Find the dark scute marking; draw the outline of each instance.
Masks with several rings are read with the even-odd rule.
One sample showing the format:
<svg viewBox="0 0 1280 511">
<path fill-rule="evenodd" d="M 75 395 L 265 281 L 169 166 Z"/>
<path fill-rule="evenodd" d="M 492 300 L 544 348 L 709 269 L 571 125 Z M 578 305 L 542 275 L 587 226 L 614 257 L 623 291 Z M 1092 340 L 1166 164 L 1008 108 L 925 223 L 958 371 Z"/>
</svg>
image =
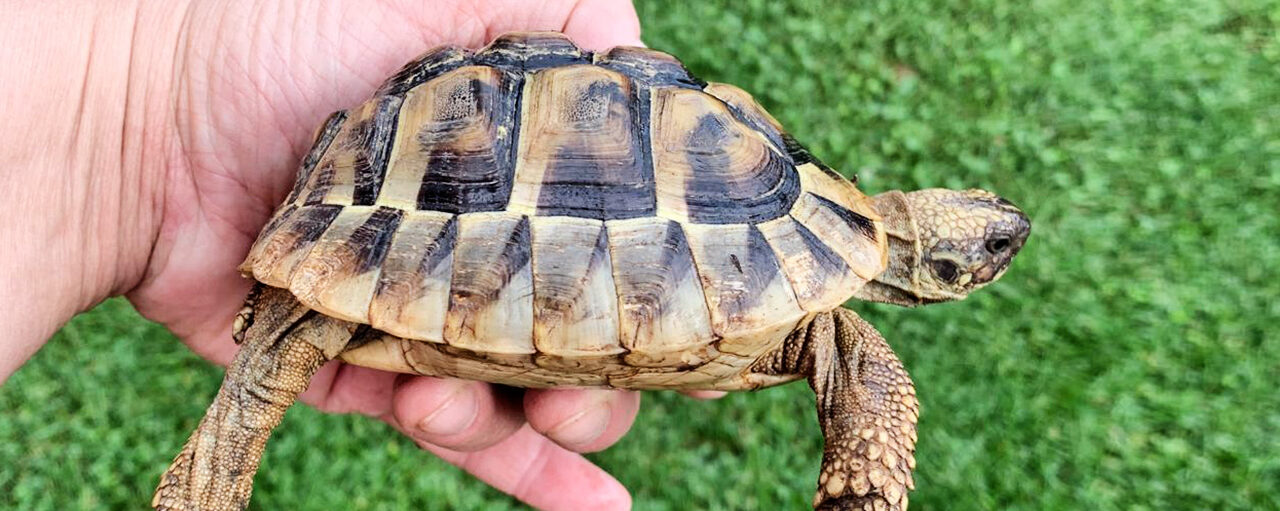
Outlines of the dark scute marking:
<svg viewBox="0 0 1280 511">
<path fill-rule="evenodd" d="M 682 226 L 678 222 L 668 221 L 666 233 L 663 242 L 663 254 L 662 267 L 668 270 L 668 278 L 664 281 L 668 289 L 674 289 L 682 278 L 695 278 L 695 266 L 691 250 Z"/>
<path fill-rule="evenodd" d="M 358 227 L 344 243 L 350 249 L 356 254 L 357 265 L 356 274 L 362 273 L 382 264 L 391 242 L 392 237 L 404 215 L 402 210 L 384 207 L 378 207 L 363 224 Z"/>
<path fill-rule="evenodd" d="M 618 47 L 611 50 L 597 60 L 597 65 L 623 74 L 647 87 L 662 87 L 666 86 L 701 90 L 707 83 L 693 75 L 675 57 L 655 51 L 629 47 Z"/>
<path fill-rule="evenodd" d="M 559 215 L 608 220 L 653 216 L 656 212 L 656 194 L 651 158 L 647 146 L 642 140 L 634 118 L 629 130 L 632 159 L 602 158 L 594 149 L 590 135 L 583 137 L 578 144 L 561 146 L 546 170 L 539 190 L 537 214 L 551 216 Z M 606 105 L 624 104 L 631 110 L 631 115 L 637 115 L 631 105 L 633 98 L 626 97 L 616 82 L 594 82 L 580 101 L 604 101 Z"/>
<path fill-rule="evenodd" d="M 649 87 L 640 83 L 632 82 L 631 87 L 631 97 L 628 106 L 630 110 L 631 122 L 630 132 L 635 137 L 634 142 L 638 147 L 638 154 L 640 158 L 640 175 L 638 182 L 644 183 L 647 188 L 647 195 L 642 199 L 647 206 L 642 208 L 638 207 L 633 210 L 623 210 L 619 207 L 619 212 L 611 218 L 633 218 L 641 216 L 651 216 L 656 214 L 657 207 L 656 186 L 655 174 L 651 148 L 651 96 Z M 636 216 L 630 216 L 630 212 L 635 212 Z"/>
<path fill-rule="evenodd" d="M 811 153 L 801 144 L 789 134 L 784 132 L 781 135 L 785 149 L 795 165 L 799 166 L 809 162 L 820 168 L 826 174 L 835 178 L 849 181 L 856 185 L 859 179 L 856 174 L 846 178 L 827 165 Z"/>
<path fill-rule="evenodd" d="M 815 161 L 814 157 L 805 147 L 789 134 L 782 132 L 781 137 L 783 141 L 783 147 L 790 156 L 794 164 L 798 166 Z"/>
<path fill-rule="evenodd" d="M 856 212 L 849 210 L 838 204 L 816 194 L 809 193 L 817 202 L 830 210 L 834 213 L 852 228 L 871 240 L 877 240 L 877 235 L 876 228 L 874 222 L 870 219 Z"/>
<path fill-rule="evenodd" d="M 817 167 L 821 169 L 825 174 L 834 179 L 848 181 L 856 186 L 858 182 L 858 176 L 855 174 L 847 178 L 842 175 L 838 172 L 815 158 L 814 163 Z"/>
<path fill-rule="evenodd" d="M 354 165 L 354 180 L 353 205 L 372 205 L 378 196 L 387 168 L 387 160 L 396 129 L 402 98 L 395 96 L 385 96 L 379 99 L 372 118 L 361 124 L 362 131 L 356 135 L 359 139 L 360 146 L 357 150 Z"/>
<path fill-rule="evenodd" d="M 837 277 L 851 271 L 847 263 L 814 233 L 801 223 L 793 220 L 792 222 L 796 229 L 807 251 L 813 256 L 815 263 L 819 265 L 820 271 L 814 273 L 824 276 Z"/>
<path fill-rule="evenodd" d="M 721 148 L 729 134 L 723 120 L 717 116 L 709 114 L 703 116 L 688 139 L 686 161 L 692 171 L 686 182 L 686 202 L 690 221 L 703 224 L 758 223 L 779 217 L 787 212 L 801 192 L 798 172 L 792 164 L 771 151 L 766 151 L 766 161 L 753 169 L 734 169 L 732 158 Z"/>
<path fill-rule="evenodd" d="M 471 54 L 470 50 L 453 46 L 442 46 L 430 51 L 404 66 L 381 86 L 376 95 L 402 95 L 409 90 L 431 79 L 463 66 L 471 64 Z"/>
<path fill-rule="evenodd" d="M 518 146 L 520 100 L 523 76 L 512 73 L 503 73 L 498 87 L 473 79 L 468 85 L 470 98 L 480 110 L 478 117 L 491 124 L 490 128 L 505 125 L 510 127 L 508 137 L 494 140 L 491 149 L 478 152 L 457 148 L 458 137 L 465 125 L 446 121 L 436 129 L 421 129 L 418 135 L 419 142 L 429 153 L 427 168 L 417 196 L 417 209 L 459 213 L 505 210 L 510 197 Z"/>
<path fill-rule="evenodd" d="M 501 163 L 506 171 L 503 182 L 506 186 L 505 193 L 501 198 L 501 209 L 505 209 L 509 203 L 511 192 L 515 178 L 514 174 L 519 154 L 523 105 L 524 99 L 523 94 L 526 75 L 522 73 L 504 73 L 504 83 L 510 83 L 501 103 L 510 106 L 511 110 L 509 116 L 500 122 L 509 127 L 505 147 L 495 147 L 495 153 L 502 159 Z"/>
<path fill-rule="evenodd" d="M 319 168 L 316 172 L 316 177 L 313 184 L 308 193 L 307 197 L 303 203 L 307 206 L 320 205 L 333 185 L 333 179 L 336 172 L 331 160 Z"/>
<path fill-rule="evenodd" d="M 328 228 L 344 207 L 337 205 L 322 204 L 300 209 L 297 213 L 296 219 L 292 226 L 292 232 L 297 233 L 293 245 L 288 248 L 290 252 L 311 244 L 317 240 Z"/>
<path fill-rule="evenodd" d="M 426 275 L 430 274 L 451 255 L 456 245 L 458 226 L 458 216 L 452 216 L 445 224 L 432 242 L 424 251 L 423 256 L 419 264 L 419 274 Z"/>
<path fill-rule="evenodd" d="M 635 165 L 615 164 L 603 164 L 599 161 L 583 158 L 575 158 L 571 152 L 563 148 L 556 154 L 556 161 L 548 170 L 544 183 L 539 190 L 537 214 L 543 216 L 571 216 L 604 220 L 623 219 L 653 216 L 656 212 L 655 189 L 652 181 L 644 181 Z"/>
<path fill-rule="evenodd" d="M 496 39 L 486 48 L 474 56 L 475 63 L 515 71 L 525 71 L 578 64 L 590 64 L 592 59 L 591 54 L 580 49 L 564 36 L 549 34 L 508 34 Z"/>
<path fill-rule="evenodd" d="M 347 116 L 346 111 L 338 111 L 329 115 L 320 129 L 316 138 L 308 152 L 303 158 L 292 189 L 285 203 L 291 203 L 297 200 L 316 165 L 335 138 Z"/>
<path fill-rule="evenodd" d="M 435 272 L 438 267 L 446 261 L 453 252 L 456 243 L 457 227 L 457 216 L 449 218 L 446 223 L 431 242 L 422 249 L 420 253 L 421 257 L 417 263 L 415 275 L 420 276 L 430 275 Z M 395 283 L 387 279 L 389 275 L 385 273 L 380 276 L 375 295 L 383 294 L 385 289 Z M 411 302 L 421 298 L 426 290 L 425 286 L 418 285 L 410 289 L 411 296 L 404 303 Z"/>
<path fill-rule="evenodd" d="M 523 216 L 512 231 L 507 243 L 507 248 L 503 255 L 510 269 L 513 270 L 508 274 L 512 275 L 529 264 L 531 260 L 531 245 L 530 222 L 528 216 Z"/>
<path fill-rule="evenodd" d="M 604 264 L 604 260 L 610 255 L 610 245 L 608 233 L 608 228 L 606 224 L 601 224 L 591 259 L 588 265 L 588 271 L 593 268 Z M 611 270 L 611 268 L 606 268 L 606 270 Z"/>
</svg>

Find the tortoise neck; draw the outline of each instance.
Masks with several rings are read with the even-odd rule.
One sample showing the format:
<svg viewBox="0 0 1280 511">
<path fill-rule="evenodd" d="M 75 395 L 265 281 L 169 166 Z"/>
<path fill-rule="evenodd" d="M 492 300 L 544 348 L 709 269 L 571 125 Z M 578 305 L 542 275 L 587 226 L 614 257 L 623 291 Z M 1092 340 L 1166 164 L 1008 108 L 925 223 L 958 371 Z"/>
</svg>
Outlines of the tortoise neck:
<svg viewBox="0 0 1280 511">
<path fill-rule="evenodd" d="M 883 272 L 857 292 L 854 297 L 860 300 L 878 302 L 910 307 L 932 302 L 917 293 L 920 263 L 922 251 L 917 226 L 905 193 L 895 190 L 871 197 L 872 206 L 882 218 L 888 241 L 888 265 Z"/>
</svg>

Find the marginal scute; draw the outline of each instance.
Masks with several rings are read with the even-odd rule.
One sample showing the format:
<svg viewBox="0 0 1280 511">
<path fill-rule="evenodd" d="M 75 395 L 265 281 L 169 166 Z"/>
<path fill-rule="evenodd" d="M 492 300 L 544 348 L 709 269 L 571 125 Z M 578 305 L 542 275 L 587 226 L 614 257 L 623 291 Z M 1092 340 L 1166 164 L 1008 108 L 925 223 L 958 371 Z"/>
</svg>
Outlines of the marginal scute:
<svg viewBox="0 0 1280 511">
<path fill-rule="evenodd" d="M 840 306 L 851 297 L 854 292 L 868 281 L 855 273 L 841 257 L 817 235 L 789 215 L 757 225 L 776 255 L 796 295 L 798 303 L 806 311 L 812 313 L 827 311 Z"/>
<path fill-rule="evenodd" d="M 767 221 L 787 213 L 802 188 L 799 175 L 786 157 L 772 150 L 764 137 L 735 118 L 723 102 L 703 92 L 684 89 L 655 89 L 652 107 L 652 145 L 659 216 L 683 222 L 715 224 L 754 223 Z"/>
<path fill-rule="evenodd" d="M 637 128 L 642 113 L 636 111 L 632 83 L 616 72 L 590 65 L 577 65 L 545 70 L 528 77 L 523 93 L 520 141 L 515 180 L 508 211 L 549 216 L 570 216 L 599 219 L 631 218 L 652 215 L 655 210 L 652 171 L 647 148 L 642 143 L 642 129 Z"/>
<path fill-rule="evenodd" d="M 385 335 L 343 354 L 343 358 L 359 365 L 397 370 L 412 374 L 477 380 L 528 388 L 542 388 L 560 386 L 591 387 L 605 387 L 608 381 L 606 374 L 587 372 L 573 373 L 531 365 L 526 357 L 483 355 L 464 351 L 441 344 L 416 342 L 389 335 Z M 387 365 L 372 365 L 383 362 Z"/>
<path fill-rule="evenodd" d="M 871 207 L 869 199 L 859 190 L 854 182 L 845 178 L 829 168 L 816 162 L 801 164 L 797 165 L 803 189 L 807 192 L 836 203 L 848 210 L 876 221 L 880 219 L 879 214 Z"/>
<path fill-rule="evenodd" d="M 717 225 L 691 224 L 684 226 L 706 298 L 713 330 L 721 339 L 716 346 L 720 352 L 749 357 L 779 341 L 805 316 L 805 311 L 801 308 L 780 264 L 759 229 L 751 224 Z"/>
<path fill-rule="evenodd" d="M 791 216 L 811 232 L 820 233 L 823 239 L 849 266 L 861 279 L 870 280 L 881 273 L 887 264 L 885 248 L 887 242 L 878 216 L 870 218 L 807 191 L 797 201 L 791 212 Z"/>
<path fill-rule="evenodd" d="M 505 212 L 473 213 L 460 216 L 456 244 L 453 255 L 454 268 L 444 329 L 444 339 L 448 344 L 478 353 L 503 354 L 531 354 L 535 351 L 532 340 L 533 318 L 533 280 L 531 272 L 529 222 L 526 216 Z"/>
<path fill-rule="evenodd" d="M 528 71 L 577 64 L 591 64 L 591 56 L 577 47 L 573 42 L 558 32 L 524 32 L 506 34 L 497 38 L 484 48 L 475 54 L 474 61 L 479 64 L 517 71 Z"/>
<path fill-rule="evenodd" d="M 285 218 L 270 236 L 259 241 L 242 267 L 242 271 L 252 274 L 255 279 L 268 285 L 281 288 L 288 288 L 293 271 L 299 261 L 307 255 L 316 241 L 328 228 L 330 224 L 343 208 L 335 205 L 317 205 L 298 208 Z"/>
<path fill-rule="evenodd" d="M 280 206 L 273 214 L 258 235 L 244 260 L 236 269 L 247 278 L 254 278 L 254 269 L 262 258 L 263 253 L 267 250 L 271 240 L 276 236 L 281 227 L 292 221 L 295 212 L 299 209 L 300 205 L 287 203 Z"/>
<path fill-rule="evenodd" d="M 453 257 L 457 233 L 457 217 L 448 213 L 428 211 L 408 211 L 401 222 L 391 242 L 384 260 L 376 292 L 370 304 L 370 325 L 379 330 L 410 339 L 433 342 L 444 342 L 444 322 L 448 308 L 450 286 L 453 274 Z"/>
<path fill-rule="evenodd" d="M 441 211 L 451 213 L 503 210 L 510 195 L 514 161 L 516 102 L 520 80 L 491 67 L 465 66 L 446 73 L 406 93 L 398 124 L 395 143 L 386 172 L 386 184 L 376 203 L 398 208 Z"/>
<path fill-rule="evenodd" d="M 342 210 L 304 258 L 300 261 L 290 277 L 289 289 L 300 302 L 327 315 L 349 321 L 368 324 L 369 305 L 378 282 L 381 268 L 393 235 L 404 212 L 395 209 L 364 206 L 351 206 Z"/>
<path fill-rule="evenodd" d="M 472 52 L 465 48 L 447 45 L 436 48 L 427 52 L 404 66 L 381 86 L 376 95 L 399 95 L 444 73 L 470 63 Z"/>
<path fill-rule="evenodd" d="M 706 83 L 692 75 L 676 57 L 663 52 L 641 47 L 622 46 L 613 48 L 605 53 L 595 55 L 594 61 L 596 65 L 621 72 L 648 87 L 676 87 L 694 89 L 701 89 Z"/>
<path fill-rule="evenodd" d="M 534 300 L 534 344 L 540 354 L 561 359 L 544 360 L 541 365 L 553 365 L 576 371 L 588 370 L 599 365 L 574 360 L 615 355 L 625 351 L 619 340 L 617 297 L 609 248 L 609 236 L 602 221 L 569 217 L 533 217 L 531 221 Z"/>
<path fill-rule="evenodd" d="M 626 357 L 627 363 L 638 366 L 699 365 L 715 354 L 709 347 L 714 340 L 706 304 L 690 249 L 680 225 L 669 220 L 657 218 L 606 221 L 620 312 L 621 343 L 630 351 Z"/>
</svg>

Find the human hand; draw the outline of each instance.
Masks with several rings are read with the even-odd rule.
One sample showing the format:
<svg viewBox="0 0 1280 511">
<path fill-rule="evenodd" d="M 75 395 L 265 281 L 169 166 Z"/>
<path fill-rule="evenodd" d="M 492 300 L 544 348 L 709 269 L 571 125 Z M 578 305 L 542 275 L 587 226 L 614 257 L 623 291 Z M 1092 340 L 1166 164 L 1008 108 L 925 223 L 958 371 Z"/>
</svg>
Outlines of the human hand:
<svg viewBox="0 0 1280 511">
<path fill-rule="evenodd" d="M 69 209 L 107 210 L 100 237 L 78 241 L 91 252 L 108 238 L 111 244 L 86 265 L 107 268 L 106 276 L 86 270 L 72 310 L 82 309 L 110 294 L 125 293 L 143 315 L 164 324 L 200 355 L 225 366 L 236 349 L 230 338 L 231 319 L 240 307 L 250 284 L 234 270 L 268 216 L 285 194 L 313 132 L 328 113 L 358 104 L 387 76 L 419 53 L 444 42 L 477 48 L 499 33 L 514 30 L 561 30 L 590 50 L 639 43 L 639 26 L 632 6 L 625 0 L 549 0 L 544 2 L 445 0 L 433 3 L 393 0 L 354 4 L 297 0 L 270 2 L 191 0 L 185 3 L 149 2 L 130 17 L 94 7 L 88 63 L 109 61 L 98 32 L 112 33 L 118 17 L 133 24 L 120 112 L 111 101 L 82 101 L 82 107 L 109 111 L 77 114 L 92 127 L 106 124 L 106 143 L 95 135 L 89 144 L 72 134 L 72 145 L 95 155 L 119 155 L 118 165 L 80 167 L 92 181 L 118 171 L 120 194 L 104 206 L 93 193 L 63 199 Z M 616 481 L 577 453 L 607 448 L 629 428 L 639 405 L 638 393 L 578 390 L 505 392 L 483 383 L 400 375 L 333 362 L 318 373 L 301 400 L 328 412 L 359 412 L 385 420 L 426 449 L 533 506 L 545 509 L 628 509 L 630 496 Z M 108 72 L 88 67 L 85 89 L 96 92 L 92 79 Z M 114 146 L 109 130 L 118 119 L 119 139 Z"/>
<path fill-rule="evenodd" d="M 167 325 L 199 353 L 221 364 L 232 357 L 227 321 L 241 305 L 248 283 L 234 271 L 257 231 L 286 192 L 315 128 L 329 112 L 360 103 L 381 80 L 417 54 L 444 42 L 477 48 L 504 31 L 535 29 L 564 30 L 580 44 L 593 49 L 638 42 L 638 22 L 628 1 L 485 2 L 458 0 L 428 6 L 406 1 L 385 1 L 346 10 L 331 2 L 285 2 L 274 5 L 193 3 L 188 20 L 220 20 L 211 24 L 191 24 L 180 43 L 174 88 L 179 92 L 171 130 L 183 150 L 186 182 L 170 180 L 165 196 L 165 220 L 142 284 L 128 295 L 143 314 Z M 593 391 L 529 391 L 522 397 L 483 383 L 400 375 L 333 362 L 319 373 L 301 399 L 325 411 L 362 413 L 384 419 L 422 446 L 500 489 L 542 509 L 629 508 L 627 492 L 614 480 L 575 452 L 599 450 L 613 443 L 630 427 L 640 401 L 636 393 Z"/>
</svg>

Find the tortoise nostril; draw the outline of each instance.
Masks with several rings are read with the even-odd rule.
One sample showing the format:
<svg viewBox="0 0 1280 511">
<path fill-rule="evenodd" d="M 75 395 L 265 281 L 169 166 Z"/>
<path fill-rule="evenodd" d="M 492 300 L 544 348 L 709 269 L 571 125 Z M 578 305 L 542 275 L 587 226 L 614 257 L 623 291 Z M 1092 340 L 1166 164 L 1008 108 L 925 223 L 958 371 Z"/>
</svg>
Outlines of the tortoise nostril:
<svg viewBox="0 0 1280 511">
<path fill-rule="evenodd" d="M 992 254 L 998 254 L 1009 248 L 1011 245 L 1011 240 L 1007 237 L 1002 236 L 994 238 L 988 240 L 986 244 L 986 250 Z"/>
</svg>

